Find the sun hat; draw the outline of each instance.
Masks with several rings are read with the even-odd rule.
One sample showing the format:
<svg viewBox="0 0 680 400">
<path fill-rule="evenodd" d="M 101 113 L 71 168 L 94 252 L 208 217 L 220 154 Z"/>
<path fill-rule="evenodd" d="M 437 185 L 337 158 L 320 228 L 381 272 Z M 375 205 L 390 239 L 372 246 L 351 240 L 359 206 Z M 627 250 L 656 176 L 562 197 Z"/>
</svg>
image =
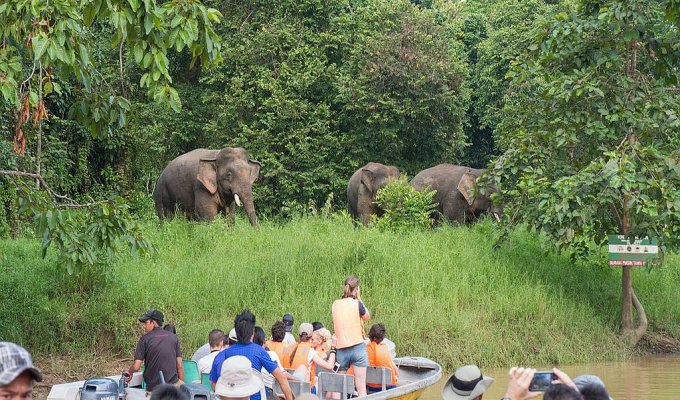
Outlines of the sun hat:
<svg viewBox="0 0 680 400">
<path fill-rule="evenodd" d="M 444 400 L 469 400 L 474 399 L 485 392 L 494 381 L 492 377 L 483 376 L 480 369 L 475 365 L 467 365 L 457 369 L 453 375 L 449 379 L 444 386 L 442 390 L 442 396 Z"/>
<path fill-rule="evenodd" d="M 237 338 L 237 337 L 236 333 L 235 328 L 232 328 L 229 333 L 228 335 L 228 339 L 235 341 L 239 340 Z"/>
<path fill-rule="evenodd" d="M 162 325 L 164 320 L 164 316 L 162 312 L 161 312 L 157 310 L 154 309 L 146 311 L 141 317 L 138 318 L 139 322 L 145 322 L 149 320 L 153 320 L 157 322 L 158 322 L 159 325 Z"/>
<path fill-rule="evenodd" d="M 299 335 L 300 335 L 306 332 L 307 336 L 311 336 L 313 332 L 313 327 L 311 323 L 305 322 L 303 323 L 301 323 L 299 329 Z"/>
<path fill-rule="evenodd" d="M 286 331 L 289 332 L 291 332 L 294 324 L 294 319 L 292 315 L 290 314 L 285 314 L 283 317 L 282 321 L 283 321 L 286 327 Z"/>
<path fill-rule="evenodd" d="M 26 349 L 16 344 L 9 342 L 0 342 L 0 386 L 6 385 L 12 382 L 25 371 L 29 371 L 32 375 L 34 380 L 39 382 L 42 381 L 42 375 L 39 369 L 35 368 L 32 362 L 32 358 Z"/>
<path fill-rule="evenodd" d="M 225 360 L 222 366 L 220 375 L 215 386 L 215 394 L 219 396 L 232 397 L 247 397 L 259 392 L 264 385 L 260 373 L 252 368 L 252 364 L 249 359 L 243 356 L 231 356 Z"/>
<path fill-rule="evenodd" d="M 573 379 L 574 384 L 576 385 L 580 392 L 584 387 L 591 385 L 595 385 L 600 386 L 606 391 L 606 387 L 604 383 L 598 376 L 589 374 L 580 375 Z M 608 399 L 613 400 L 611 396 Z"/>
</svg>

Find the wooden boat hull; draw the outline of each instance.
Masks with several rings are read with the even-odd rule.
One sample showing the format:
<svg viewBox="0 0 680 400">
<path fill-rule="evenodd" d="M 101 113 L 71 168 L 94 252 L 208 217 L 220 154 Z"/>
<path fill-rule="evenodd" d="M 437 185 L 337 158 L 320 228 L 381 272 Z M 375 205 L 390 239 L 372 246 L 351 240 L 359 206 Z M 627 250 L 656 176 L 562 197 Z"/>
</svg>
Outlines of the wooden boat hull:
<svg viewBox="0 0 680 400">
<path fill-rule="evenodd" d="M 440 365 L 433 361 L 422 357 L 399 357 L 394 360 L 399 368 L 400 382 L 396 388 L 353 399 L 354 400 L 415 400 L 419 398 L 428 386 L 432 386 L 442 378 L 442 370 Z M 85 381 L 79 381 L 53 386 L 46 400 L 77 400 L 79 391 Z M 127 400 L 146 400 L 145 390 L 136 388 L 127 388 Z M 135 373 L 131 382 L 132 386 L 141 385 L 141 373 Z M 110 376 L 117 382 L 120 376 Z"/>
</svg>

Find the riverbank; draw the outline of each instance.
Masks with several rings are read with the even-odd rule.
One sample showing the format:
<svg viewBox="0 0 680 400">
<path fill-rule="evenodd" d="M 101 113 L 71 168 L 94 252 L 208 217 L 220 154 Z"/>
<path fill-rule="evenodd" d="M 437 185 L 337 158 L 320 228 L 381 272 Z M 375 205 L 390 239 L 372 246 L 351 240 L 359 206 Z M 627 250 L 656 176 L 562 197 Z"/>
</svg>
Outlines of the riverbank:
<svg viewBox="0 0 680 400">
<path fill-rule="evenodd" d="M 470 227 L 444 227 L 431 231 L 396 234 L 356 228 L 345 217 L 307 217 L 281 225 L 264 221 L 257 231 L 240 219 L 232 228 L 221 222 L 209 225 L 175 221 L 159 226 L 150 220 L 145 229 L 160 252 L 153 258 L 126 257 L 111 266 L 109 283 L 88 294 L 74 291 L 55 268 L 55 258 L 50 253 L 45 260 L 39 258 L 39 241 L 25 239 L 0 241 L 0 284 L 4 287 L 0 309 L 0 337 L 21 342 L 40 358 L 51 354 L 70 357 L 76 364 L 69 367 L 79 379 L 88 376 L 78 364 L 93 354 L 105 363 L 115 359 L 125 369 L 141 331 L 135 319 L 148 307 L 164 310 L 167 322 L 175 323 L 185 352 L 189 357 L 214 327 L 228 329 L 237 311 L 250 307 L 265 330 L 286 311 L 295 315 L 296 323 L 318 320 L 330 326 L 330 303 L 340 295 L 343 276 L 353 272 L 361 277 L 362 295 L 373 314 L 373 322 L 384 322 L 400 354 L 421 355 L 439 361 L 447 370 L 456 365 L 473 362 L 486 366 L 565 364 L 625 359 L 640 351 L 629 347 L 618 338 L 620 270 L 606 266 L 606 253 L 596 254 L 586 261 L 572 263 L 568 256 L 543 253 L 550 245 L 531 233 L 518 231 L 499 250 L 493 250 L 492 226 L 487 222 Z M 651 271 L 636 269 L 633 280 L 636 292 L 647 312 L 651 332 L 680 339 L 680 316 L 676 310 L 680 300 L 680 262 L 678 256 L 668 256 L 664 267 Z"/>
</svg>

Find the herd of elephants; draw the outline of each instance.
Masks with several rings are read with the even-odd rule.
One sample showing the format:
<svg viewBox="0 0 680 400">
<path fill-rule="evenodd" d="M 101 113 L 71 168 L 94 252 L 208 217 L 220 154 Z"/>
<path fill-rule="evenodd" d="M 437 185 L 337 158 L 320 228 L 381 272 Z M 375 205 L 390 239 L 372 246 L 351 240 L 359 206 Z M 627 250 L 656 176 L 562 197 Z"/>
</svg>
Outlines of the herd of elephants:
<svg viewBox="0 0 680 400">
<path fill-rule="evenodd" d="M 160 219 L 171 218 L 175 212 L 180 211 L 189 219 L 211 221 L 221 211 L 233 219 L 236 206 L 242 203 L 251 224 L 258 225 L 253 198 L 252 187 L 259 174 L 261 166 L 259 162 L 250 159 L 245 149 L 228 147 L 220 150 L 197 149 L 179 156 L 167 165 L 157 180 L 154 195 L 156 211 Z M 417 173 L 410 183 L 416 190 L 436 190 L 433 201 L 437 203 L 437 214 L 452 222 L 463 224 L 472 222 L 483 213 L 490 212 L 498 219 L 502 212 L 502 206 L 492 203 L 490 195 L 499 189 L 493 188 L 482 193 L 474 189 L 478 177 L 482 174 L 483 170 L 449 164 L 440 164 Z M 367 225 L 372 215 L 379 215 L 383 212 L 375 204 L 376 193 L 390 180 L 400 176 L 397 167 L 370 162 L 355 172 L 348 181 L 347 198 L 349 211 L 354 220 Z"/>
</svg>

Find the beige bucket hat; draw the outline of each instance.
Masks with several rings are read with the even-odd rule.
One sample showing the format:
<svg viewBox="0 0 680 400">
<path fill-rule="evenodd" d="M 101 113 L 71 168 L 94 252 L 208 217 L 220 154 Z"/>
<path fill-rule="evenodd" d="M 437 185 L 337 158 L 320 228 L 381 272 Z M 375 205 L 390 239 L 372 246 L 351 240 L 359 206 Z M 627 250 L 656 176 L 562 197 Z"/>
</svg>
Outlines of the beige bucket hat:
<svg viewBox="0 0 680 400">
<path fill-rule="evenodd" d="M 442 392 L 442 396 L 444 400 L 469 400 L 474 399 L 485 392 L 495 380 L 491 377 L 483 376 L 481 370 L 475 365 L 467 365 L 457 369 L 453 375 L 448 380 L 444 386 Z"/>
</svg>

